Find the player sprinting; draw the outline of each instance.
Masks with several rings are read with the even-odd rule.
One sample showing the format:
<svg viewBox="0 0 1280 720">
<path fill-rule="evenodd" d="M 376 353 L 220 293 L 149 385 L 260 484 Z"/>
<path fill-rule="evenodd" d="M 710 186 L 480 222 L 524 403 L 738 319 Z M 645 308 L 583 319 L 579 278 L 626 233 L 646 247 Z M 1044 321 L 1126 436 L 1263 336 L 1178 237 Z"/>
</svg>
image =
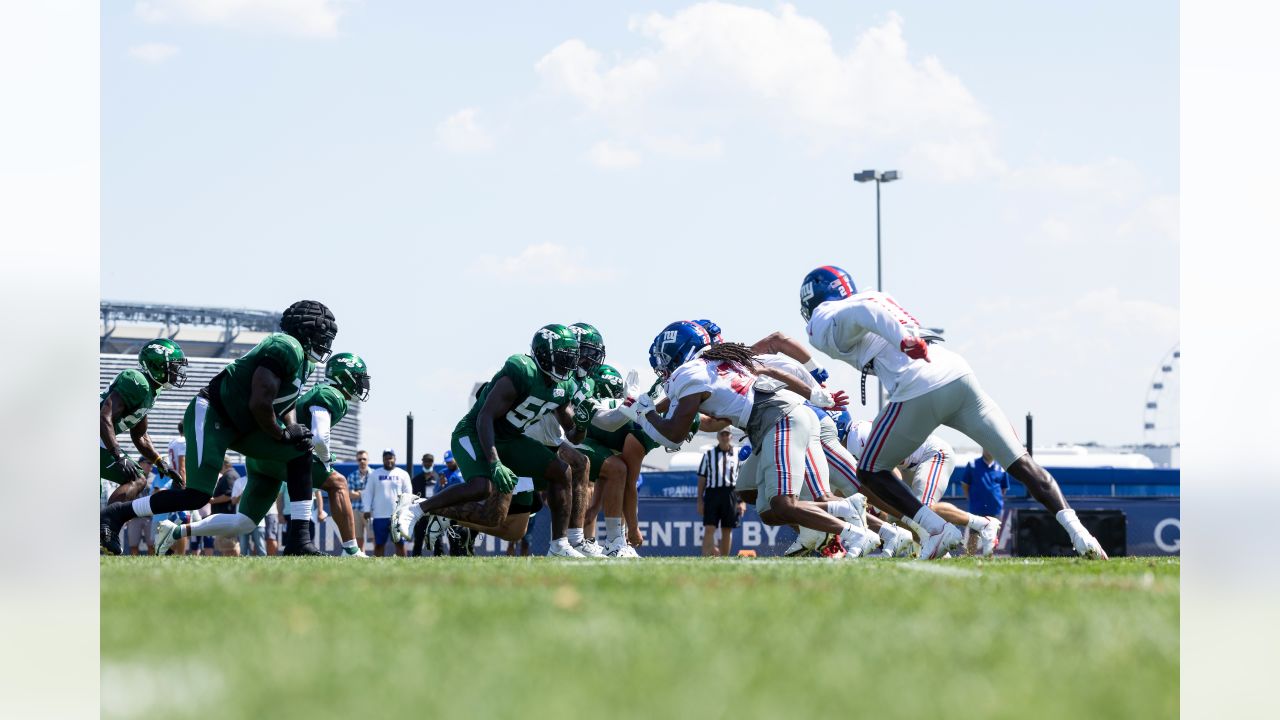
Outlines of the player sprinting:
<svg viewBox="0 0 1280 720">
<path fill-rule="evenodd" d="M 955 453 L 950 444 L 936 435 L 932 434 L 894 469 L 905 478 L 910 477 L 909 485 L 918 499 L 953 525 L 973 531 L 977 539 L 977 553 L 983 556 L 992 556 L 998 543 L 1001 521 L 996 518 L 971 514 L 942 499 L 955 465 Z M 864 420 L 847 428 L 845 442 L 850 454 L 857 458 L 862 457 L 873 426 L 872 421 Z"/>
<path fill-rule="evenodd" d="M 350 353 L 337 353 L 327 360 L 323 378 L 296 401 L 296 420 L 310 429 L 314 441 L 310 465 L 311 487 L 328 491 L 335 522 L 339 528 L 344 556 L 367 557 L 355 540 L 354 513 L 351 508 L 345 477 L 333 470 L 331 431 L 347 414 L 350 402 L 367 402 L 370 390 L 370 378 L 367 365 L 360 356 Z M 266 515 L 274 504 L 287 475 L 285 462 L 246 457 L 248 478 L 235 513 L 219 513 L 194 522 L 179 524 L 165 519 L 157 525 L 153 544 L 157 555 L 162 555 L 177 539 L 198 536 L 237 536 L 250 533 Z"/>
<path fill-rule="evenodd" d="M 119 554 L 117 535 L 120 525 L 133 518 L 200 508 L 211 498 L 227 449 L 237 450 L 249 458 L 285 462 L 290 495 L 306 501 L 292 501 L 286 555 L 322 555 L 310 538 L 311 500 L 310 496 L 312 440 L 310 429 L 296 422 L 295 402 L 314 363 L 325 362 L 337 332 L 336 320 L 327 307 L 317 301 L 303 300 L 290 305 L 281 316 L 280 332 L 270 334 L 246 354 L 223 368 L 189 403 L 183 420 L 189 457 L 186 487 L 159 492 L 128 503 L 112 503 L 100 515 L 101 544 L 108 552 Z"/>
<path fill-rule="evenodd" d="M 631 407 L 641 428 L 670 442 L 682 442 L 699 412 L 725 421 L 747 432 L 760 458 L 757 505 L 762 521 L 773 525 L 794 524 L 834 536 L 831 544 L 822 548 L 829 557 L 844 557 L 847 548 L 854 557 L 879 544 L 879 538 L 834 513 L 852 514 L 847 502 L 822 503 L 830 493 L 826 463 L 818 443 L 816 418 L 804 405 L 804 397 L 825 408 L 843 403 L 843 393 L 831 394 L 819 386 L 811 390 L 799 377 L 759 364 L 748 347 L 734 343 L 713 344 L 706 330 L 692 321 L 672 322 L 656 337 L 650 349 L 650 363 L 665 387 L 670 408 L 661 416 L 647 395 L 640 395 Z M 767 376 L 774 381 L 772 386 L 757 382 Z"/>
<path fill-rule="evenodd" d="M 1054 478 L 1025 451 L 1002 411 L 982 390 L 966 360 L 941 346 L 933 347 L 919 322 L 889 295 L 878 291 L 858 292 L 849 274 L 836 266 L 821 266 L 805 276 L 800 289 L 801 315 L 806 321 L 810 341 L 817 349 L 862 371 L 876 376 L 889 395 L 888 402 L 877 416 L 856 472 L 863 485 L 907 516 L 927 507 L 893 480 L 892 469 L 915 451 L 940 424 L 966 434 L 994 456 L 1040 503 L 1053 512 L 1067 531 L 1078 554 L 1085 557 L 1106 559 L 1106 553 L 1069 507 Z M 946 523 L 948 551 L 961 543 L 961 532 Z M 930 534 L 940 530 L 920 522 Z"/>
<path fill-rule="evenodd" d="M 526 427 L 553 413 L 563 429 L 573 429 L 572 401 L 577 388 L 573 378 L 580 358 L 577 336 L 562 324 L 549 324 L 539 329 L 533 337 L 530 354 L 512 355 L 484 387 L 470 411 L 458 423 L 451 438 L 451 450 L 466 481 L 421 500 L 408 494 L 399 497 L 392 519 L 392 537 L 410 538 L 413 526 L 426 513 L 485 527 L 503 527 L 517 494 L 527 493 L 532 505 L 532 490 L 547 490 L 547 501 L 551 511 L 552 539 L 548 556 L 583 558 L 568 542 L 566 535 L 572 508 L 572 482 L 567 465 L 543 444 L 523 434 Z M 530 488 L 518 487 L 520 477 L 531 478 Z"/>
<path fill-rule="evenodd" d="M 180 388 L 185 384 L 188 361 L 178 344 L 169 339 L 159 338 L 145 344 L 138 354 L 139 368 L 128 368 L 120 372 L 100 394 L 100 478 L 119 484 L 109 497 L 108 503 L 133 501 L 147 485 L 146 477 L 138 465 L 120 446 L 116 438 L 118 433 L 128 432 L 134 445 L 144 458 L 150 459 L 160 475 L 181 482 L 183 477 L 155 449 L 148 434 L 147 416 L 159 394 L 165 389 Z"/>
</svg>

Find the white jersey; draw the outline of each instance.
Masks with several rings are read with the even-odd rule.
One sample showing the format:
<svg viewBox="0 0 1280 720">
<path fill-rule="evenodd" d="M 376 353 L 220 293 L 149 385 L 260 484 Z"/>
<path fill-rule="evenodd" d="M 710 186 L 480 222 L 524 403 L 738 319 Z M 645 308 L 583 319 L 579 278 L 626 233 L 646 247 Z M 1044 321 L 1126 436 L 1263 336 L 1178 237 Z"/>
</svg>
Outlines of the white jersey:
<svg viewBox="0 0 1280 720">
<path fill-rule="evenodd" d="M 534 422 L 528 424 L 524 429 L 524 435 L 550 448 L 558 448 L 560 444 L 567 439 L 560 423 L 553 413 L 548 413 Z"/>
<path fill-rule="evenodd" d="M 930 361 L 909 358 L 900 349 L 903 339 L 921 336 L 919 322 L 886 294 L 875 291 L 866 291 L 841 300 L 822 303 L 813 313 L 808 325 L 810 344 L 828 355 L 861 369 L 873 361 L 872 371 L 887 391 L 890 402 L 901 402 L 915 398 L 972 372 L 966 361 L 937 343 L 929 347 Z"/>
<path fill-rule="evenodd" d="M 936 435 L 931 434 L 926 438 L 925 442 L 910 455 L 899 464 L 904 467 L 910 469 L 931 460 L 940 452 L 950 456 L 954 456 L 951 446 L 944 440 Z M 846 446 L 849 451 L 856 459 L 861 460 L 864 449 L 871 434 L 873 422 L 865 420 L 855 424 L 850 430 L 846 440 Z"/>
<path fill-rule="evenodd" d="M 723 361 L 710 361 L 696 358 L 679 366 L 666 382 L 664 388 L 673 408 L 683 397 L 710 391 L 710 396 L 701 403 L 700 412 L 713 417 L 726 419 L 740 429 L 746 429 L 754 403 L 754 386 L 757 376 L 734 363 Z"/>
<path fill-rule="evenodd" d="M 804 365 L 787 355 L 779 353 L 755 355 L 756 362 L 763 366 L 790 373 L 806 384 L 811 390 L 819 385 Z M 774 392 L 786 385 L 772 377 L 762 376 L 757 379 L 755 385 L 757 389 Z"/>
<path fill-rule="evenodd" d="M 186 455 L 186 444 L 184 439 L 178 438 L 169 442 L 167 448 L 168 460 L 170 467 L 176 470 L 180 467 L 178 460 Z"/>
</svg>

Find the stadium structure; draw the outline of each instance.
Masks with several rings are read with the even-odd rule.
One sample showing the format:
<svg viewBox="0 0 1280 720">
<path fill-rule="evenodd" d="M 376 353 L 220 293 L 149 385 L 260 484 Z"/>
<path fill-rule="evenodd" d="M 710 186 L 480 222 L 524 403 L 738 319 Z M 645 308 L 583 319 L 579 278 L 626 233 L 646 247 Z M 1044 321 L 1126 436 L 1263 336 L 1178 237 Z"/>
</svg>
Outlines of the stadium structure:
<svg viewBox="0 0 1280 720">
<path fill-rule="evenodd" d="M 100 390 L 105 389 L 120 371 L 137 365 L 137 354 L 146 342 L 159 337 L 169 338 L 181 346 L 189 361 L 188 380 L 184 387 L 162 391 L 147 418 L 149 436 L 161 453 L 177 435 L 177 425 L 194 395 L 221 369 L 250 350 L 260 341 L 278 328 L 281 313 L 257 310 L 176 306 L 102 301 L 100 305 Z M 349 415 L 333 429 L 333 448 L 340 461 L 353 461 L 359 443 L 360 403 L 350 403 Z M 135 453 L 131 443 L 126 440 L 122 447 Z M 320 376 L 320 372 L 312 372 L 308 385 Z M 241 462 L 242 458 L 232 452 L 232 462 Z"/>
</svg>

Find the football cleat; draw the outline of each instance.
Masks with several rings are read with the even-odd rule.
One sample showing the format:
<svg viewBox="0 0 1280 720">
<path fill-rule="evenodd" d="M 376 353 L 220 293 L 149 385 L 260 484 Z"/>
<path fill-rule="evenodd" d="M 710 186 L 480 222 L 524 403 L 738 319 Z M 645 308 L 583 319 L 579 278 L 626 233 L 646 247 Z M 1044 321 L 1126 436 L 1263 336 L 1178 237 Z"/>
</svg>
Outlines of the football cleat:
<svg viewBox="0 0 1280 720">
<path fill-rule="evenodd" d="M 182 526 L 167 519 L 161 521 L 157 526 L 153 536 L 153 544 L 155 548 L 155 554 L 163 557 L 176 541 L 179 537 L 178 532 Z"/>
<path fill-rule="evenodd" d="M 554 542 L 552 542 L 547 553 L 546 557 L 554 557 L 583 559 L 588 557 L 566 543 L 559 545 Z"/>
<path fill-rule="evenodd" d="M 925 560 L 939 559 L 952 550 L 958 548 L 963 542 L 963 534 L 955 526 L 947 523 L 941 532 L 929 535 L 923 542 L 920 554 L 920 559 Z"/>
<path fill-rule="evenodd" d="M 986 557 L 991 557 L 998 546 L 1001 527 L 1001 522 L 998 518 L 987 516 L 988 524 L 980 532 L 978 546 L 978 551 L 981 556 Z"/>
<path fill-rule="evenodd" d="M 452 523 L 449 519 L 439 515 L 427 514 L 426 519 L 425 541 L 426 547 L 434 552 L 434 550 L 440 537 L 449 532 L 451 545 L 454 541 L 454 538 L 458 538 L 457 541 L 461 543 L 461 538 L 451 531 Z M 423 515 L 420 511 L 419 516 Z"/>
<path fill-rule="evenodd" d="M 117 556 L 123 554 L 120 538 L 120 534 L 124 524 L 119 518 L 119 514 L 110 506 L 100 512 L 100 547 L 109 554 Z"/>
<path fill-rule="evenodd" d="M 880 547 L 881 541 L 879 535 L 849 523 L 839 536 L 851 559 L 864 556 Z"/>
<path fill-rule="evenodd" d="M 823 546 L 829 542 L 830 537 L 827 533 L 800 526 L 798 535 L 796 539 L 784 554 L 789 557 L 806 555 L 810 551 L 817 552 Z"/>
<path fill-rule="evenodd" d="M 627 543 L 624 539 L 620 539 L 606 547 L 606 556 L 613 559 L 638 559 L 641 557 L 632 546 Z"/>
<path fill-rule="evenodd" d="M 392 542 L 401 543 L 412 539 L 414 526 L 423 513 L 418 504 L 419 498 L 412 493 L 400 493 L 396 499 L 391 520 L 390 534 Z"/>
<path fill-rule="evenodd" d="M 848 554 L 839 536 L 827 534 L 828 540 L 818 549 L 818 553 L 821 557 L 834 560 L 845 558 Z"/>
<path fill-rule="evenodd" d="M 604 549 L 593 539 L 584 539 L 581 543 L 571 546 L 586 557 L 601 558 L 606 556 Z"/>
<path fill-rule="evenodd" d="M 1092 535 L 1085 531 L 1083 535 L 1073 536 L 1072 541 L 1074 547 L 1077 553 L 1082 557 L 1086 559 L 1097 560 L 1107 560 L 1109 557 L 1099 543 Z"/>
<path fill-rule="evenodd" d="M 354 548 L 348 547 L 343 548 L 342 556 L 347 557 L 365 558 L 369 557 L 361 548 L 357 547 Z"/>
</svg>

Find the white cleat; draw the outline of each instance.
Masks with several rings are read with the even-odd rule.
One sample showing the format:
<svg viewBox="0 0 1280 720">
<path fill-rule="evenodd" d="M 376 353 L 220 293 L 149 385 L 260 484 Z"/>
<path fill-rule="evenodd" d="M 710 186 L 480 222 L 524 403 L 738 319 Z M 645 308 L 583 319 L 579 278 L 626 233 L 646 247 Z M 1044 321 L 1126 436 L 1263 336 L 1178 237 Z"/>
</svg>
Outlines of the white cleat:
<svg viewBox="0 0 1280 720">
<path fill-rule="evenodd" d="M 584 539 L 582 542 L 572 546 L 576 550 L 583 555 L 587 557 L 598 558 L 602 558 L 606 556 L 605 549 L 593 539 Z"/>
<path fill-rule="evenodd" d="M 393 511 L 390 532 L 392 542 L 401 543 L 412 539 L 414 525 L 422 517 L 423 512 L 417 503 L 422 499 L 411 493 L 400 493 L 397 497 Z"/>
<path fill-rule="evenodd" d="M 881 552 L 876 554 L 877 557 L 912 557 L 914 553 L 918 553 L 918 546 L 914 540 L 914 535 L 907 530 L 889 525 L 885 525 L 892 530 L 892 537 L 888 539 L 882 538 Z"/>
<path fill-rule="evenodd" d="M 875 533 L 849 523 L 840 535 L 841 540 L 850 559 L 866 556 L 881 546 L 881 538 Z"/>
<path fill-rule="evenodd" d="M 1086 530 L 1082 535 L 1073 535 L 1072 540 L 1073 545 L 1076 551 L 1082 558 L 1093 560 L 1108 560 L 1108 556 L 1098 541 L 1090 534 Z"/>
<path fill-rule="evenodd" d="M 566 543 L 559 545 L 553 541 L 550 546 L 546 557 L 572 558 L 581 559 L 588 557 Z"/>
<path fill-rule="evenodd" d="M 641 556 L 636 552 L 634 548 L 627 543 L 625 539 L 621 539 L 607 546 L 606 551 L 607 558 L 616 559 L 639 559 Z"/>
<path fill-rule="evenodd" d="M 440 537 L 450 530 L 453 524 L 451 520 L 442 516 L 429 514 L 425 516 L 427 520 L 425 535 L 425 543 L 427 549 L 433 552 Z M 450 534 L 452 544 L 454 535 Z"/>
<path fill-rule="evenodd" d="M 829 542 L 830 534 L 808 528 L 800 527 L 797 538 L 784 552 L 784 556 L 789 557 L 803 556 L 813 552 L 817 552 Z"/>
<path fill-rule="evenodd" d="M 959 547 L 963 542 L 963 534 L 955 526 L 947 523 L 941 532 L 929 535 L 924 541 L 920 554 L 920 559 L 925 560 L 939 559 L 951 551 Z"/>
<path fill-rule="evenodd" d="M 153 538 L 153 544 L 155 548 L 155 554 L 162 557 L 169 550 L 179 537 L 177 536 L 181 526 L 178 524 L 166 519 L 161 521 L 157 526 Z"/>
<path fill-rule="evenodd" d="M 991 557 L 998 546 L 1001 527 L 1001 522 L 998 518 L 987 516 L 988 524 L 980 532 L 978 543 L 978 551 L 981 556 L 986 557 Z"/>
<path fill-rule="evenodd" d="M 342 557 L 366 558 L 369 557 L 361 548 L 343 548 Z"/>
</svg>

